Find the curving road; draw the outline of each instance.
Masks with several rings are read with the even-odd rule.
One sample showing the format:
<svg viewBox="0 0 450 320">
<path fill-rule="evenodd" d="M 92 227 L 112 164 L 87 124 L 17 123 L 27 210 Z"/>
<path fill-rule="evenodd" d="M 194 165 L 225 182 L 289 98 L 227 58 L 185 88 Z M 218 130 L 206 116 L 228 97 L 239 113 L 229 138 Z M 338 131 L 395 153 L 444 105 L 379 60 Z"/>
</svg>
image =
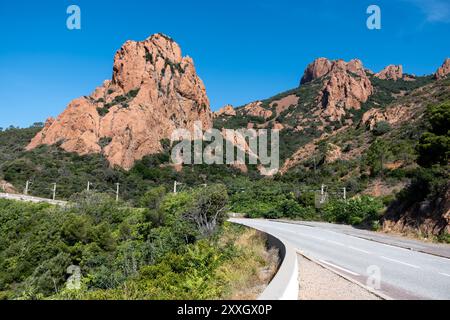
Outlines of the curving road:
<svg viewBox="0 0 450 320">
<path fill-rule="evenodd" d="M 281 238 L 291 243 L 297 250 L 344 275 L 364 285 L 369 285 L 390 298 L 397 299 L 450 299 L 450 259 L 369 240 L 358 237 L 317 225 L 313 226 L 298 224 L 292 224 L 263 220 L 237 219 L 231 219 L 231 221 L 257 229 Z M 334 284 L 330 283 L 330 287 Z"/>
</svg>

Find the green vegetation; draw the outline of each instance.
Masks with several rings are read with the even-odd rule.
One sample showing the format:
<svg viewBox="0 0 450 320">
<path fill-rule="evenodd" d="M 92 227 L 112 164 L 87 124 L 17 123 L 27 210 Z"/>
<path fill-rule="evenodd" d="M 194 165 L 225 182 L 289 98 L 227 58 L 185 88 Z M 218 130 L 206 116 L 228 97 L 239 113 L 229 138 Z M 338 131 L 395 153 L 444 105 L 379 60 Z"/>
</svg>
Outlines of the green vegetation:
<svg viewBox="0 0 450 320">
<path fill-rule="evenodd" d="M 417 149 L 419 154 L 418 163 L 425 167 L 429 167 L 435 164 L 446 165 L 449 163 L 450 151 L 450 100 L 438 105 L 430 106 L 427 110 L 427 116 L 429 120 L 430 128 L 427 132 L 425 132 L 421 138 Z"/>
<path fill-rule="evenodd" d="M 110 137 L 104 137 L 100 138 L 98 145 L 99 143 L 99 145 L 102 149 L 109 145 L 112 141 L 112 138 Z"/>
<path fill-rule="evenodd" d="M 235 115 L 237 116 L 229 117 L 223 117 L 214 119 L 214 128 L 221 130 L 224 129 L 238 129 L 247 128 L 248 123 L 261 124 L 265 123 L 265 119 L 261 117 L 250 116 L 244 115 L 239 112 Z"/>
<path fill-rule="evenodd" d="M 326 221 L 336 223 L 343 223 L 353 225 L 360 225 L 365 224 L 372 227 L 378 222 L 381 216 L 384 206 L 381 200 L 366 196 L 363 196 L 348 200 L 334 200 L 327 203 L 323 209 L 323 217 Z"/>
<path fill-rule="evenodd" d="M 30 127 L 22 129 L 18 128 L 10 127 L 5 130 L 0 130 L 0 165 L 7 161 L 13 160 L 19 154 L 23 151 L 26 146 L 31 140 L 42 128 L 44 124 L 37 123 Z"/>
<path fill-rule="evenodd" d="M 449 164 L 450 146 L 450 100 L 438 105 L 432 105 L 427 108 L 426 116 L 428 120 L 429 126 L 428 131 L 424 132 L 417 146 L 418 158 L 418 162 L 421 167 L 412 172 L 412 182 L 408 189 L 400 195 L 402 198 L 413 203 L 425 199 L 436 199 L 448 186 L 448 181 L 450 181 L 450 168 Z"/>
<path fill-rule="evenodd" d="M 295 219 L 315 219 L 315 210 L 311 207 L 315 203 L 310 201 L 311 194 L 303 194 L 291 184 L 269 180 L 262 180 L 253 182 L 242 179 L 235 183 L 232 190 L 230 190 L 231 195 L 230 199 L 231 203 L 230 211 L 244 213 L 249 217 L 254 218 L 262 217 L 267 218 L 278 218 L 285 217 Z"/>
<path fill-rule="evenodd" d="M 165 70 L 168 64 L 170 67 L 172 75 L 173 74 L 175 73 L 175 70 L 182 74 L 184 73 L 184 69 L 181 67 L 181 63 L 175 63 L 169 59 L 167 57 L 165 60 L 165 66 L 163 70 L 165 71 Z"/>
<path fill-rule="evenodd" d="M 129 102 L 135 98 L 138 94 L 140 90 L 139 88 L 131 90 L 126 94 L 124 95 L 117 96 L 109 103 L 104 104 L 102 107 L 97 107 L 97 111 L 100 116 L 102 117 L 109 113 L 109 109 L 114 106 L 119 105 L 123 108 L 128 108 L 129 106 Z M 97 102 L 104 102 L 104 100 L 102 101 L 98 100 Z"/>
<path fill-rule="evenodd" d="M 146 300 L 165 299 L 169 300 L 188 299 L 202 300 L 207 299 L 254 298 L 257 296 L 248 296 L 250 287 L 259 284 L 259 271 L 268 265 L 273 268 L 277 266 L 269 262 L 265 252 L 265 240 L 258 233 L 230 224 L 226 224 L 219 234 L 212 240 L 201 240 L 195 243 L 184 246 L 173 252 L 167 254 L 155 264 L 142 267 L 138 274 L 134 276 L 116 288 L 91 290 L 84 289 L 79 291 L 66 290 L 52 298 L 64 299 L 127 300 L 133 299 Z"/>
<path fill-rule="evenodd" d="M 22 298 L 27 299 L 58 298 L 144 298 L 159 299 L 181 297 L 186 299 L 217 298 L 228 293 L 234 279 L 229 279 L 231 264 L 244 259 L 254 258 L 252 270 L 247 270 L 246 275 L 250 278 L 256 267 L 265 264 L 261 259 L 235 245 L 230 233 L 236 239 L 241 234 L 229 226 L 222 229 L 228 198 L 226 189 L 220 185 L 214 185 L 207 189 L 201 189 L 175 194 L 166 194 L 164 188 L 150 190 L 140 199 L 148 208 L 136 209 L 122 203 L 118 204 L 107 195 L 87 192 L 73 196 L 73 205 L 62 208 L 48 205 L 22 203 L 0 199 L 0 299 Z M 74 291 L 64 288 L 68 277 L 66 270 L 70 265 L 79 266 L 82 276 L 82 289 Z M 247 267 L 250 263 L 239 262 Z"/>
<path fill-rule="evenodd" d="M 147 48 L 145 48 L 145 57 L 146 61 L 151 63 L 152 65 L 153 63 L 153 55 L 149 52 Z"/>
<path fill-rule="evenodd" d="M 381 136 L 391 131 L 391 127 L 389 123 L 385 121 L 379 121 L 375 126 L 373 130 L 374 135 L 379 136 Z"/>
</svg>

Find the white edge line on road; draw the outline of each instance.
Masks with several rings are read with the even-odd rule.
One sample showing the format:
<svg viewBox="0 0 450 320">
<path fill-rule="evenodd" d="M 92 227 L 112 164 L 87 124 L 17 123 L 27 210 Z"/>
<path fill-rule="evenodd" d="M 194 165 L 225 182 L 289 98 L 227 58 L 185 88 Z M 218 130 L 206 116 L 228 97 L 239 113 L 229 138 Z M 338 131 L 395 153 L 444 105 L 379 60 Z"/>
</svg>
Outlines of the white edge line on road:
<svg viewBox="0 0 450 320">
<path fill-rule="evenodd" d="M 332 267 L 340 270 L 355 276 L 360 276 L 359 274 L 344 268 L 338 266 L 329 262 L 323 260 L 319 260 L 321 263 L 326 264 Z"/>
<path fill-rule="evenodd" d="M 382 256 L 380 256 L 380 258 L 393 262 L 394 262 L 404 265 L 414 268 L 419 269 L 421 268 L 418 266 L 407 263 L 397 260 Z"/>
<path fill-rule="evenodd" d="M 348 246 L 348 248 L 364 253 L 368 254 L 372 254 L 371 253 L 365 250 L 357 248 L 352 246 Z"/>
<path fill-rule="evenodd" d="M 450 274 L 442 273 L 438 273 L 441 275 L 448 277 L 450 277 Z"/>
<path fill-rule="evenodd" d="M 331 240 L 326 240 L 327 242 L 332 243 L 336 245 L 343 246 L 345 247 L 345 245 L 339 242 L 338 242 Z"/>
</svg>

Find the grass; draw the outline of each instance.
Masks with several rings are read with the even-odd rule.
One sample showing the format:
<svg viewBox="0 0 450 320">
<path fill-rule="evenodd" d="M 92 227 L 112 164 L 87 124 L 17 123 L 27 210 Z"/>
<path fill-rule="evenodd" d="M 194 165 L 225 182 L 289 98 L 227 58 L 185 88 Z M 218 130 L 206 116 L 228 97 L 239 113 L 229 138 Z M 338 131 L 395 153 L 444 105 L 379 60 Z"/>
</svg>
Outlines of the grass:
<svg viewBox="0 0 450 320">
<path fill-rule="evenodd" d="M 220 298 L 227 300 L 253 300 L 257 298 L 267 286 L 277 270 L 278 266 L 278 251 L 275 249 L 267 249 L 266 244 L 266 237 L 262 233 L 252 229 L 234 225 L 226 225 L 226 232 L 221 240 L 223 242 L 232 241 L 238 252 L 238 255 L 224 263 L 217 271 L 217 276 L 225 282 L 225 290 Z"/>
</svg>

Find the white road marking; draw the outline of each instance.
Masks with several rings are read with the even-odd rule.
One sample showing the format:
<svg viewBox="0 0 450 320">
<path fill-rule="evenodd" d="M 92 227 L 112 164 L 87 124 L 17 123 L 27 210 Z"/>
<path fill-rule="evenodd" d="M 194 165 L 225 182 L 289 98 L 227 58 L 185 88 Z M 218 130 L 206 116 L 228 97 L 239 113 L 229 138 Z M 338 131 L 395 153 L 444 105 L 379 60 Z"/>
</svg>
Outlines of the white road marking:
<svg viewBox="0 0 450 320">
<path fill-rule="evenodd" d="M 345 245 L 339 242 L 334 241 L 330 240 L 326 240 L 329 242 L 340 246 L 345 246 Z"/>
<path fill-rule="evenodd" d="M 310 235 L 307 235 L 305 236 L 316 240 L 323 241 L 325 240 L 323 239 L 322 238 Z"/>
<path fill-rule="evenodd" d="M 386 260 L 398 263 L 404 265 L 414 268 L 419 269 L 421 268 L 418 266 L 407 263 L 397 260 L 382 256 L 381 257 L 381 258 Z"/>
<path fill-rule="evenodd" d="M 323 260 L 318 260 L 322 263 L 328 265 L 332 267 L 340 270 L 355 276 L 359 276 L 359 274 L 351 271 L 349 270 L 338 266 Z"/>
<path fill-rule="evenodd" d="M 438 273 L 441 275 L 448 277 L 450 277 L 450 274 L 442 273 Z"/>
<path fill-rule="evenodd" d="M 362 249 L 357 248 L 352 246 L 348 246 L 348 248 L 364 253 L 369 254 L 371 253 L 367 251 Z"/>
</svg>

